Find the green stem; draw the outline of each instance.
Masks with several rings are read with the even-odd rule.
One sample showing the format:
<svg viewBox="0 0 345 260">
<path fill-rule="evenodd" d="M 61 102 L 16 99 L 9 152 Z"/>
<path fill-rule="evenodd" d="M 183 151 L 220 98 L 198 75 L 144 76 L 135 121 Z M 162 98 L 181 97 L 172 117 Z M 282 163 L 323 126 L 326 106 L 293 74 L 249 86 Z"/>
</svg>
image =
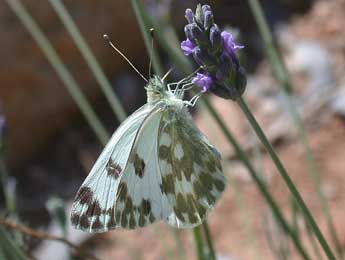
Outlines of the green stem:
<svg viewBox="0 0 345 260">
<path fill-rule="evenodd" d="M 39 46 L 66 87 L 68 91 L 78 106 L 88 122 L 91 127 L 101 141 L 104 146 L 109 139 L 109 135 L 86 98 L 79 87 L 76 81 L 64 65 L 62 61 L 50 43 L 31 16 L 25 9 L 21 2 L 17 0 L 6 0 L 8 4 L 21 21 L 25 27 L 30 33 Z"/>
<path fill-rule="evenodd" d="M 293 89 L 289 79 L 288 73 L 286 68 L 281 58 L 279 53 L 275 47 L 273 42 L 273 38 L 270 30 L 267 23 L 262 9 L 260 3 L 256 0 L 248 0 L 250 7 L 258 26 L 261 35 L 264 41 L 266 47 L 265 49 L 271 65 L 273 71 L 279 81 L 279 82 L 283 83 L 284 88 L 287 93 L 292 93 Z"/>
<path fill-rule="evenodd" d="M 271 157 L 281 176 L 285 182 L 291 193 L 300 207 L 303 214 L 317 238 L 325 253 L 330 260 L 334 260 L 336 259 L 333 253 L 324 237 L 319 228 L 315 220 L 293 182 L 287 172 L 285 168 L 278 157 L 273 148 L 267 139 L 264 133 L 254 117 L 250 111 L 244 100 L 241 97 L 237 99 L 237 102 L 240 107 L 250 123 L 255 131 L 258 137 L 264 146 Z"/>
<path fill-rule="evenodd" d="M 125 120 L 127 116 L 125 111 L 122 106 L 109 81 L 103 71 L 100 65 L 92 52 L 89 47 L 75 23 L 63 4 L 60 0 L 48 0 L 58 15 L 74 41 L 86 62 L 99 84 L 115 115 L 121 121 Z"/>
<path fill-rule="evenodd" d="M 301 256 L 304 260 L 310 259 L 299 238 L 289 225 L 278 205 L 269 192 L 265 183 L 259 175 L 257 174 L 245 153 L 241 148 L 239 144 L 230 132 L 224 122 L 219 115 L 211 105 L 206 98 L 201 99 L 201 101 L 206 106 L 227 139 L 232 145 L 241 160 L 248 170 L 250 174 L 263 196 L 266 201 L 269 205 L 271 209 L 277 220 L 285 231 L 291 238 L 297 250 Z"/>
<path fill-rule="evenodd" d="M 204 251 L 204 245 L 203 238 L 202 238 L 200 226 L 193 229 L 193 232 L 195 243 L 197 254 L 199 260 L 209 260 L 205 258 Z"/>
<path fill-rule="evenodd" d="M 303 145 L 306 159 L 311 177 L 319 198 L 323 213 L 326 220 L 328 229 L 331 235 L 332 239 L 337 251 L 338 256 L 342 259 L 343 252 L 332 219 L 329 207 L 326 198 L 322 191 L 320 177 L 313 154 L 306 136 L 303 122 L 292 101 L 292 95 L 293 90 L 290 78 L 284 62 L 278 50 L 273 42 L 273 37 L 264 15 L 260 2 L 257 0 L 248 0 L 252 12 L 264 42 L 267 56 L 271 65 L 272 70 L 275 76 L 281 84 L 287 97 L 288 104 L 288 108 L 294 122 L 297 127 L 299 138 Z"/>
<path fill-rule="evenodd" d="M 307 229 L 307 235 L 311 245 L 313 249 L 313 251 L 315 255 L 317 260 L 322 260 L 321 252 L 320 252 L 318 243 L 317 242 L 315 237 L 310 229 L 309 223 L 308 225 L 305 220 L 305 225 Z"/>
<path fill-rule="evenodd" d="M 132 6 L 136 16 L 141 32 L 143 36 L 146 48 L 149 54 L 150 53 L 152 52 L 151 58 L 152 56 L 152 62 L 155 73 L 159 76 L 163 76 L 164 74 L 163 67 L 161 63 L 158 55 L 156 51 L 152 46 L 152 39 L 150 33 L 149 35 L 149 30 L 152 25 L 149 21 L 148 16 L 145 9 L 142 4 L 139 0 L 131 0 Z M 148 76 L 151 77 L 151 75 Z"/>
<path fill-rule="evenodd" d="M 205 235 L 208 246 L 209 252 L 209 257 L 208 259 L 212 260 L 216 260 L 216 254 L 214 248 L 211 234 L 207 221 L 205 220 L 203 224 L 204 235 Z"/>
<path fill-rule="evenodd" d="M 20 246 L 17 244 L 15 242 L 10 236 L 8 232 L 2 227 L 0 227 L 0 249 L 1 253 L 6 257 L 1 259 L 21 260 L 27 260 L 28 258 Z"/>
<path fill-rule="evenodd" d="M 316 165 L 316 161 L 310 146 L 305 130 L 303 122 L 294 105 L 293 106 L 292 97 L 288 94 L 286 94 L 286 98 L 288 102 L 288 108 L 297 128 L 298 135 L 303 145 L 309 171 L 308 171 L 310 175 L 316 190 L 321 206 L 327 225 L 329 231 L 331 236 L 339 258 L 342 258 L 343 254 L 343 251 L 338 238 L 336 230 L 333 223 L 332 218 L 327 200 L 322 190 L 321 183 L 320 174 Z"/>
</svg>

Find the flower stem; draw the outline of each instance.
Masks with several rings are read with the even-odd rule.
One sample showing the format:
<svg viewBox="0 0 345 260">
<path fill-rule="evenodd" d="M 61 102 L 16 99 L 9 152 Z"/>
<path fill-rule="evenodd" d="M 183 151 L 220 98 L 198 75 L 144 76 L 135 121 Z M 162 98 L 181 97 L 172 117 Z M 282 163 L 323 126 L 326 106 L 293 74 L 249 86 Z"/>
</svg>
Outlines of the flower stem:
<svg viewBox="0 0 345 260">
<path fill-rule="evenodd" d="M 203 224 L 204 235 L 205 235 L 208 246 L 209 252 L 208 259 L 212 260 L 216 260 L 216 256 L 215 251 L 213 245 L 212 237 L 211 234 L 207 221 L 205 220 Z"/>
<path fill-rule="evenodd" d="M 336 259 L 326 240 L 325 239 L 312 215 L 294 184 L 273 148 L 269 142 L 261 128 L 252 114 L 244 100 L 240 96 L 237 100 L 238 104 L 247 118 L 247 119 L 252 126 L 258 137 L 264 146 L 271 157 L 278 171 L 285 182 L 291 193 L 294 198 L 300 207 L 302 213 L 308 222 L 311 228 L 316 236 L 328 259 L 332 260 Z"/>
<path fill-rule="evenodd" d="M 297 250 L 301 256 L 304 260 L 310 259 L 298 236 L 290 226 L 285 218 L 278 205 L 271 195 L 265 183 L 262 179 L 262 177 L 257 174 L 251 163 L 240 146 L 239 144 L 228 129 L 224 122 L 214 108 L 210 104 L 207 99 L 203 98 L 201 101 L 208 109 L 211 114 L 216 121 L 218 125 L 229 142 L 231 143 L 239 157 L 242 161 L 248 170 L 250 174 L 264 198 L 269 205 L 273 213 L 282 227 L 285 231 L 291 238 Z"/>
<path fill-rule="evenodd" d="M 262 9 L 260 2 L 257 0 L 248 0 L 252 12 L 265 45 L 265 50 L 273 72 L 275 76 L 281 84 L 287 98 L 288 109 L 294 123 L 296 125 L 299 138 L 303 146 L 306 159 L 311 177 L 321 204 L 322 211 L 326 220 L 328 228 L 339 257 L 342 258 L 343 252 L 332 219 L 329 207 L 326 198 L 322 191 L 319 171 L 316 165 L 315 159 L 306 135 L 303 122 L 292 101 L 293 97 L 292 98 L 293 89 L 289 75 L 284 62 L 280 55 L 279 51 L 273 43 L 273 37 Z"/>
<path fill-rule="evenodd" d="M 199 260 L 208 260 L 205 258 L 204 251 L 204 242 L 202 238 L 200 226 L 193 229 L 193 233 L 195 242 L 196 249 L 198 257 Z"/>
<path fill-rule="evenodd" d="M 97 115 L 78 85 L 76 81 L 64 65 L 61 59 L 39 27 L 38 25 L 24 7 L 20 1 L 16 0 L 6 0 L 8 4 L 14 12 L 18 17 L 25 27 L 32 36 L 51 64 L 70 94 L 96 135 L 101 141 L 104 146 L 109 139 L 109 135 L 99 119 Z"/>
<path fill-rule="evenodd" d="M 61 0 L 48 0 L 60 18 L 66 28 L 70 34 L 89 67 L 99 84 L 114 113 L 120 122 L 121 121 L 125 120 L 127 116 L 125 111 L 123 108 L 119 99 L 113 90 L 111 84 L 105 75 L 101 67 L 82 35 L 80 31 L 73 20 L 71 16 L 66 9 Z"/>
<path fill-rule="evenodd" d="M 283 83 L 284 88 L 287 93 L 292 93 L 293 89 L 289 79 L 287 70 L 281 58 L 279 53 L 275 47 L 273 42 L 273 38 L 267 23 L 260 4 L 258 0 L 248 0 L 250 7 L 259 29 L 261 35 L 264 41 L 266 47 L 265 49 L 270 63 L 274 73 L 279 81 L 279 82 Z"/>
<path fill-rule="evenodd" d="M 146 48 L 148 53 L 151 54 L 152 51 L 152 53 L 151 58 L 152 56 L 152 64 L 156 75 L 160 76 L 161 77 L 164 75 L 163 68 L 158 55 L 154 48 L 152 48 L 152 40 L 150 35 L 149 32 L 150 27 L 152 26 L 148 18 L 149 17 L 145 9 L 142 4 L 139 0 L 131 0 L 132 6 L 136 16 L 141 32 L 143 36 Z M 148 76 L 151 77 L 151 75 Z"/>
</svg>

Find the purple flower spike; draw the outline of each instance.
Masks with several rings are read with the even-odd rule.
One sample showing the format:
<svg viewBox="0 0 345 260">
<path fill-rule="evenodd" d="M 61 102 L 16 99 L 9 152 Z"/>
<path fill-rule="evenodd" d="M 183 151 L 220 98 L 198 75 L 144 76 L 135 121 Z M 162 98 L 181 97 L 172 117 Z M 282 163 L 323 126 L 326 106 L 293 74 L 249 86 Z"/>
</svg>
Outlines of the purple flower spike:
<svg viewBox="0 0 345 260">
<path fill-rule="evenodd" d="M 233 36 L 231 33 L 224 31 L 221 34 L 221 35 L 223 42 L 224 49 L 227 54 L 231 56 L 233 56 L 238 49 L 241 49 L 245 47 L 242 45 L 238 45 L 236 44 Z"/>
<path fill-rule="evenodd" d="M 187 40 L 181 42 L 181 48 L 185 55 L 187 56 L 193 53 L 194 49 L 195 49 L 196 45 L 192 43 L 189 39 L 185 39 Z"/>
<path fill-rule="evenodd" d="M 213 81 L 211 77 L 200 73 L 196 73 L 198 74 L 192 79 L 192 83 L 193 83 L 197 85 L 202 88 L 202 92 L 206 92 L 210 89 L 213 84 Z"/>
</svg>

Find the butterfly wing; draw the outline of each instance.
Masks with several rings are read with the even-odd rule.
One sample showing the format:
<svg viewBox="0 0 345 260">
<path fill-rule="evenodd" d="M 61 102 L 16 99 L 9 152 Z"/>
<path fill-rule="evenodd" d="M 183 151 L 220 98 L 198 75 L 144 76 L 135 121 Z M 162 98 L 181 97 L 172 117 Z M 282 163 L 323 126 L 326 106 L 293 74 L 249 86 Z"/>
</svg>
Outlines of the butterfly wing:
<svg viewBox="0 0 345 260">
<path fill-rule="evenodd" d="M 124 121 L 113 135 L 94 165 L 89 174 L 81 186 L 72 205 L 71 214 L 71 223 L 78 229 L 90 232 L 104 232 L 110 229 L 114 229 L 118 226 L 115 220 L 114 204 L 120 180 L 124 169 L 128 161 L 129 156 L 139 132 L 145 121 L 155 108 L 149 105 L 144 105 Z"/>
<path fill-rule="evenodd" d="M 155 112 L 157 113 L 152 113 L 141 129 L 138 137 L 130 155 L 129 162 L 124 170 L 123 176 L 120 181 L 117 195 L 115 213 L 116 211 L 116 221 L 121 227 L 133 229 L 139 227 L 143 227 L 167 216 L 172 210 L 166 196 L 162 193 L 161 189 L 162 179 L 159 170 L 157 151 L 159 126 L 161 121 L 163 107 Z"/>
<path fill-rule="evenodd" d="M 207 213 L 214 207 L 217 200 L 225 188 L 226 181 L 222 171 L 219 152 L 214 148 L 194 124 L 190 115 L 186 110 L 181 111 L 167 110 L 163 113 L 159 129 L 158 146 L 158 158 L 160 171 L 162 178 L 162 184 L 161 189 L 163 193 L 167 197 L 172 210 L 167 217 L 168 223 L 174 227 L 183 228 L 191 228 L 201 224 L 206 217 Z"/>
<path fill-rule="evenodd" d="M 129 161 L 121 178 L 116 198 L 115 210 L 116 221 L 121 227 L 132 229 L 150 224 L 159 219 L 167 219 L 170 225 L 180 228 L 191 228 L 200 224 L 205 218 L 208 211 L 212 209 L 225 187 L 225 178 L 222 173 L 219 153 L 194 125 L 189 115 L 185 110 L 177 112 L 163 107 L 150 115 L 141 128 L 130 155 Z"/>
</svg>

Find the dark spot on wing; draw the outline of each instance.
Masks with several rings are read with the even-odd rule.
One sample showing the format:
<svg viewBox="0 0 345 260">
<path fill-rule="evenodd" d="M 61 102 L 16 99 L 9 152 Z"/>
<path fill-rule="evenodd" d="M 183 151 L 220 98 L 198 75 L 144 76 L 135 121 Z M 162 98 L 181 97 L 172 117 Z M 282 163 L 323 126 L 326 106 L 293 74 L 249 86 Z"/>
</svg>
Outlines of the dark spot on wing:
<svg viewBox="0 0 345 260">
<path fill-rule="evenodd" d="M 103 229 L 104 225 L 103 224 L 100 220 L 100 219 L 99 215 L 93 223 L 92 222 L 91 228 L 94 230 L 99 230 Z"/>
<path fill-rule="evenodd" d="M 86 215 L 89 217 L 96 216 L 100 216 L 102 212 L 102 210 L 98 201 L 94 200 L 89 206 L 86 212 Z"/>
<path fill-rule="evenodd" d="M 158 154 L 159 158 L 163 160 L 169 160 L 170 151 L 169 147 L 168 147 L 164 145 L 160 145 L 159 147 Z"/>
<path fill-rule="evenodd" d="M 129 228 L 131 229 L 135 229 L 137 225 L 136 222 L 134 215 L 134 212 L 131 212 L 129 220 Z"/>
<path fill-rule="evenodd" d="M 112 229 L 116 227 L 115 211 L 115 209 L 116 208 L 113 207 L 109 208 L 106 212 L 106 214 L 110 217 L 106 225 L 108 229 Z"/>
<path fill-rule="evenodd" d="M 90 223 L 87 216 L 84 214 L 79 218 L 79 220 L 80 226 L 85 229 L 88 229 L 90 227 Z"/>
<path fill-rule="evenodd" d="M 142 202 L 142 206 L 141 204 L 143 214 L 146 215 L 148 215 L 151 211 L 151 204 L 149 200 L 147 200 L 143 199 Z"/>
<path fill-rule="evenodd" d="M 80 215 L 76 213 L 72 213 L 71 216 L 71 223 L 75 226 L 77 226 L 79 222 L 80 216 Z"/>
<path fill-rule="evenodd" d="M 144 160 L 139 157 L 137 153 L 135 156 L 134 162 L 135 174 L 139 176 L 141 178 L 143 177 L 145 168 L 145 164 Z"/>
<path fill-rule="evenodd" d="M 89 204 L 93 199 L 93 194 L 92 190 L 88 187 L 84 186 L 82 186 L 79 190 L 76 196 L 75 201 L 79 202 L 81 204 Z"/>
<path fill-rule="evenodd" d="M 162 177 L 162 184 L 160 186 L 162 192 L 166 194 L 170 193 L 171 194 L 175 194 L 175 182 L 174 178 L 175 178 L 174 174 L 169 174 L 167 175 Z"/>
<path fill-rule="evenodd" d="M 110 158 L 109 162 L 108 162 L 106 167 L 108 176 L 110 176 L 116 179 L 119 177 L 122 171 L 122 169 L 120 165 L 115 162 L 113 162 Z"/>
<path fill-rule="evenodd" d="M 126 199 L 127 195 L 127 184 L 125 182 L 121 182 L 118 189 L 118 193 L 117 196 L 120 201 L 124 201 Z"/>
</svg>

